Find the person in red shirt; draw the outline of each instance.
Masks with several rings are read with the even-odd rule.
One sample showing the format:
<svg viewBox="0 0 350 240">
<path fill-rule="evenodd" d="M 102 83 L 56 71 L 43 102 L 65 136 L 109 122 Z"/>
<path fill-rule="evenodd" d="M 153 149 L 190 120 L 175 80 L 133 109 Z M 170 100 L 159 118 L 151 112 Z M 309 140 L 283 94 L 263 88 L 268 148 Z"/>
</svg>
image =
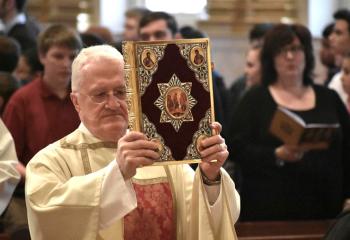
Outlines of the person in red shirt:
<svg viewBox="0 0 350 240">
<path fill-rule="evenodd" d="M 82 47 L 82 43 L 78 34 L 73 30 L 61 24 L 56 24 L 49 27 L 39 35 L 38 42 L 38 46 L 39 58 L 44 67 L 43 74 L 33 81 L 20 89 L 12 95 L 3 113 L 3 121 L 11 133 L 14 139 L 16 150 L 20 163 L 16 169 L 21 173 L 22 182 L 15 192 L 13 202 L 17 199 L 24 208 L 20 212 L 17 204 L 16 208 L 20 216 L 16 216 L 16 222 L 7 226 L 10 228 L 16 225 L 26 225 L 27 218 L 25 209 L 24 194 L 25 167 L 28 162 L 38 151 L 66 135 L 76 129 L 80 123 L 79 118 L 70 99 L 70 84 L 71 68 L 72 62 L 79 51 Z M 11 202 L 6 214 L 11 215 Z"/>
</svg>

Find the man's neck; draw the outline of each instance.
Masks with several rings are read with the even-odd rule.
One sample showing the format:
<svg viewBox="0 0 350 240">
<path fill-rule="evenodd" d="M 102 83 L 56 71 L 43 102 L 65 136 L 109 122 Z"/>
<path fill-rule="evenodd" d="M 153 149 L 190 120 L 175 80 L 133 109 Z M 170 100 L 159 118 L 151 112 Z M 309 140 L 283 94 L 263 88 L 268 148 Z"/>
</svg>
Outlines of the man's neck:
<svg viewBox="0 0 350 240">
<path fill-rule="evenodd" d="M 43 81 L 47 88 L 55 95 L 59 98 L 62 99 L 66 98 L 66 97 L 68 93 L 68 88 L 69 82 L 65 84 L 52 84 L 52 83 L 48 77 L 44 75 L 43 77 Z"/>
<path fill-rule="evenodd" d="M 345 53 L 341 53 L 343 54 L 336 54 L 335 57 L 335 66 L 339 68 L 341 67 L 344 57 Z"/>
</svg>

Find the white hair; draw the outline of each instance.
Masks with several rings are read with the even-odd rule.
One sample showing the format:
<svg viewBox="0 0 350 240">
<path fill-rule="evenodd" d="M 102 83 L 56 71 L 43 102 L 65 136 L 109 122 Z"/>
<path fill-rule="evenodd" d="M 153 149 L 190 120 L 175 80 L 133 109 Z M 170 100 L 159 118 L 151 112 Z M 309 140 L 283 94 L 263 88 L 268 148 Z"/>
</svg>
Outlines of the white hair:
<svg viewBox="0 0 350 240">
<path fill-rule="evenodd" d="M 75 92 L 79 90 L 82 78 L 81 79 L 81 74 L 83 67 L 90 63 L 98 61 L 102 59 L 108 59 L 117 60 L 123 62 L 123 57 L 121 53 L 116 49 L 113 47 L 109 45 L 98 45 L 82 49 L 75 59 L 74 60 L 72 64 L 72 68 L 71 87 L 73 92 Z"/>
</svg>

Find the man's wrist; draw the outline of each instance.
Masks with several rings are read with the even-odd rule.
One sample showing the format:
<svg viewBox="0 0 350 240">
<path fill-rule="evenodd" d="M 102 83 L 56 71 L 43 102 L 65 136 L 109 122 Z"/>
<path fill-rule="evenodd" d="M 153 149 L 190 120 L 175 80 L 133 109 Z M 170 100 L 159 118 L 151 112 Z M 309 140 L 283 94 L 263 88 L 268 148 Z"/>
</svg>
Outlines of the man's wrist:
<svg viewBox="0 0 350 240">
<path fill-rule="evenodd" d="M 214 179 L 213 180 L 208 178 L 202 170 L 201 168 L 200 168 L 202 179 L 204 184 L 210 186 L 215 185 L 219 185 L 221 182 L 221 175 L 220 170 L 218 173 L 216 178 Z"/>
</svg>

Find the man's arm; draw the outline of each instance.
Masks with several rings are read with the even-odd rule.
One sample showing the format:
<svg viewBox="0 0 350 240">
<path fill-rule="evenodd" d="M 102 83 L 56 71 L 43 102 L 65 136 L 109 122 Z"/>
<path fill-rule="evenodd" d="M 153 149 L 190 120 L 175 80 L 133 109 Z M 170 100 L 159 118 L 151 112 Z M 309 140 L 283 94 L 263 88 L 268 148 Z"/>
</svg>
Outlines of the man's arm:
<svg viewBox="0 0 350 240">
<path fill-rule="evenodd" d="M 78 151 L 76 159 L 74 153 L 68 153 L 61 156 L 54 151 L 53 145 L 51 151 L 45 152 L 41 151 L 31 160 L 27 166 L 26 172 L 27 176 L 26 183 L 26 200 L 28 215 L 29 226 L 33 239 L 49 239 L 53 240 L 66 239 L 95 239 L 99 231 L 108 226 L 111 220 L 104 212 L 113 209 L 114 220 L 121 219 L 124 215 L 133 210 L 136 206 L 136 198 L 133 189 L 125 182 L 120 173 L 116 175 L 118 180 L 114 177 L 110 177 L 110 172 L 119 171 L 111 164 L 95 172 L 86 175 L 72 176 L 72 170 L 76 172 L 76 169 L 71 169 L 66 166 L 65 162 L 73 162 L 79 159 L 80 155 Z"/>
<path fill-rule="evenodd" d="M 13 141 L 12 137 L 6 128 L 1 119 L 0 120 L 0 215 L 2 214 L 11 198 L 13 192 L 20 179 L 20 175 L 16 170 L 16 166 L 18 162 Z"/>
<path fill-rule="evenodd" d="M 26 139 L 25 138 L 25 115 L 24 100 L 17 95 L 16 94 L 12 96 L 7 104 L 3 114 L 3 119 L 5 124 L 12 136 L 15 144 L 16 153 L 19 160 L 20 162 L 23 157 L 23 151 L 25 144 Z M 26 177 L 23 174 L 22 177 Z"/>
<path fill-rule="evenodd" d="M 26 199 L 30 229 L 37 236 L 45 236 L 45 239 L 55 239 L 59 236 L 63 239 L 84 239 L 87 235 L 93 233 L 78 229 L 83 226 L 87 229 L 91 229 L 95 234 L 119 220 L 136 207 L 136 196 L 129 179 L 136 173 L 136 168 L 140 166 L 153 163 L 152 156 L 159 159 L 159 154 L 151 149 L 157 149 L 157 145 L 147 140 L 142 133 L 130 132 L 119 140 L 118 147 L 115 160 L 105 167 L 95 172 L 85 175 L 75 172 L 73 177 L 71 171 L 77 171 L 66 164 L 74 166 L 75 162 L 81 158 L 80 153 L 68 150 L 63 153 L 57 151 L 57 147 L 54 143 L 38 153 L 27 165 L 26 194 Z M 44 226 L 60 226 L 53 230 Z M 63 229 L 66 235 L 62 236 Z M 92 239 L 97 238 L 94 234 Z"/>
<path fill-rule="evenodd" d="M 238 193 L 235 188 L 235 186 L 233 182 L 230 178 L 228 173 L 222 168 L 220 173 L 221 177 L 219 184 L 209 185 L 203 184 L 205 190 L 208 198 L 209 207 L 210 211 L 213 221 L 213 228 L 216 233 L 220 228 L 221 221 L 223 214 L 223 208 L 226 203 L 224 202 L 223 191 L 230 192 L 229 196 L 230 195 L 235 197 L 229 200 L 234 204 L 229 208 L 231 217 L 235 223 L 238 219 L 240 211 L 240 198 Z M 223 182 L 225 182 L 226 188 L 223 188 Z"/>
<path fill-rule="evenodd" d="M 211 240 L 216 239 L 229 240 L 236 239 L 234 225 L 239 216 L 240 208 L 240 199 L 239 195 L 235 189 L 235 186 L 232 180 L 225 170 L 222 167 L 220 170 L 221 180 L 220 184 L 214 187 L 219 187 L 219 196 L 216 198 L 214 203 L 210 202 L 210 190 L 203 182 L 200 170 L 197 169 L 194 179 L 192 193 L 191 205 L 190 209 L 191 213 L 191 222 L 189 231 L 192 233 L 189 239 L 209 239 Z"/>
<path fill-rule="evenodd" d="M 202 174 L 202 178 L 204 182 L 210 185 L 219 184 L 221 179 L 220 170 L 229 155 L 225 141 L 220 135 L 221 129 L 222 131 L 222 126 L 218 122 L 214 122 L 211 126 L 212 130 L 213 128 L 214 135 L 202 140 L 200 144 L 200 153 L 202 161 L 199 165 Z"/>
<path fill-rule="evenodd" d="M 124 180 L 123 176 L 116 161 L 112 161 L 106 168 L 105 177 L 103 181 L 101 193 L 100 216 L 100 229 L 104 229 L 108 227 L 116 221 L 122 218 L 132 210 L 137 207 L 136 195 L 133 188 L 132 184 L 130 180 Z M 118 201 L 117 198 L 122 197 L 124 198 Z M 116 205 L 116 201 L 120 202 Z"/>
<path fill-rule="evenodd" d="M 208 200 L 214 231 L 216 235 L 220 232 L 223 216 L 227 213 L 223 212 L 229 210 L 229 214 L 233 224 L 237 221 L 239 215 L 240 209 L 239 196 L 235 188 L 235 185 L 226 172 L 222 167 L 229 155 L 225 141 L 220 135 L 222 128 L 220 124 L 216 122 L 214 122 L 211 127 L 212 127 L 214 134 L 212 137 L 202 140 L 200 153 L 203 161 L 199 165 L 200 171 L 196 174 L 201 176 L 201 181 L 205 189 Z M 235 204 L 227 205 L 223 196 L 223 192 L 231 197 L 230 201 Z"/>
</svg>

